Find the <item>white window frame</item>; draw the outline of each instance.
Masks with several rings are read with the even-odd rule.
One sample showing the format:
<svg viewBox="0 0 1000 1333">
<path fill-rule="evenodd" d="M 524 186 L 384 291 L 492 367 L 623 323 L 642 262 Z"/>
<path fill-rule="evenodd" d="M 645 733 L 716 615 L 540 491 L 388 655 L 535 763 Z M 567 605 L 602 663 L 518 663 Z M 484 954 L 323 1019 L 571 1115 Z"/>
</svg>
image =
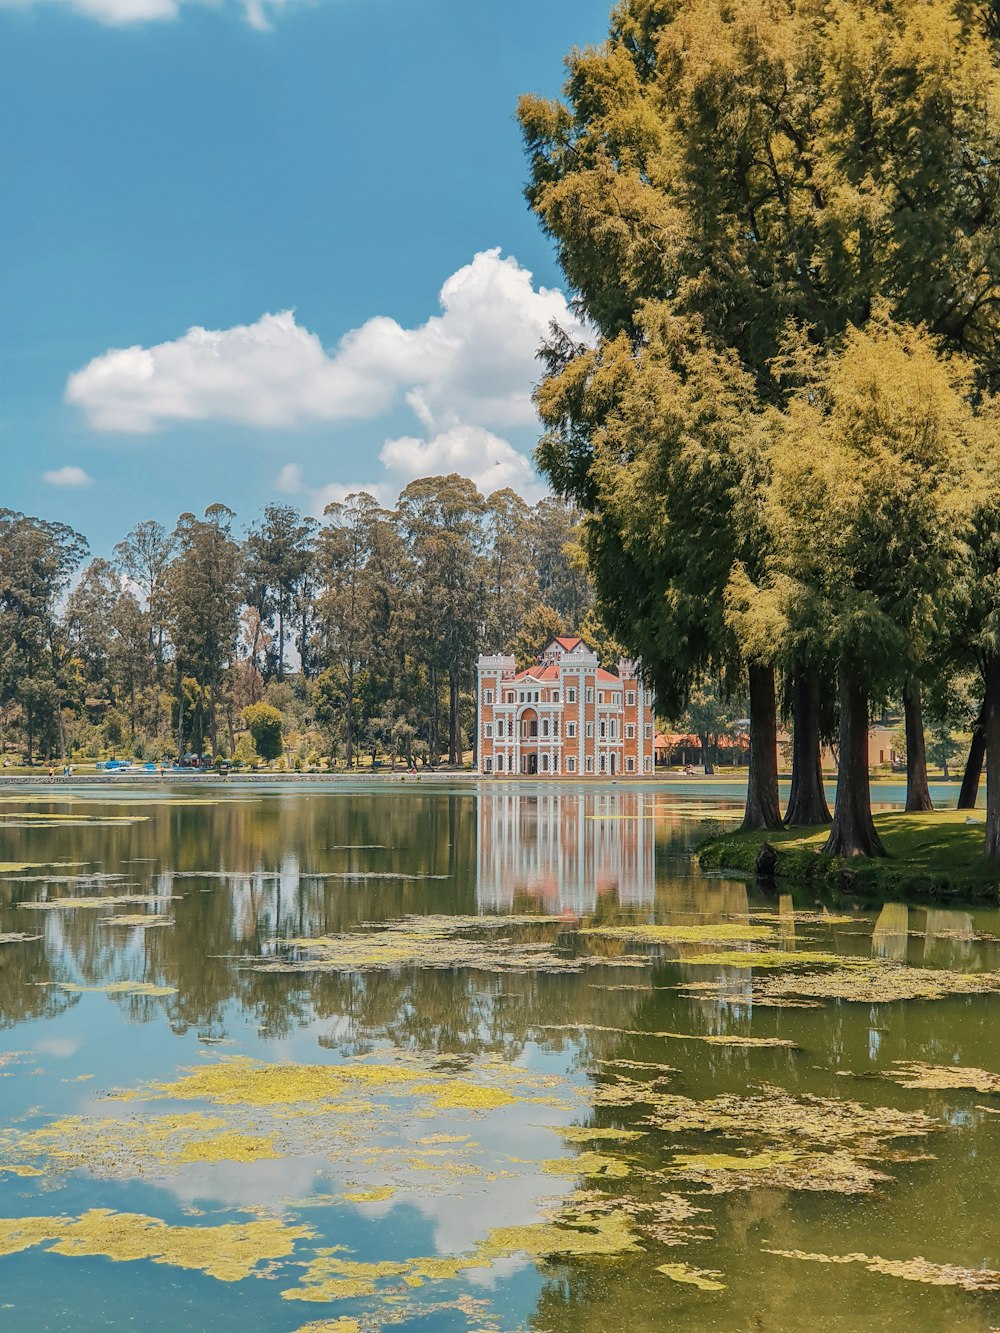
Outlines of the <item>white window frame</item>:
<svg viewBox="0 0 1000 1333">
<path fill-rule="evenodd" d="M 653 739 L 653 729 L 652 724 L 648 723 L 644 725 L 644 735 L 645 739 Z"/>
<path fill-rule="evenodd" d="M 585 735 L 587 739 L 592 739 L 594 734 L 594 726 L 593 722 L 587 722 L 585 725 Z"/>
<path fill-rule="evenodd" d="M 585 770 L 588 774 L 593 772 L 593 760 L 592 756 L 587 755 L 585 759 Z"/>
<path fill-rule="evenodd" d="M 644 759 L 644 771 L 648 773 L 651 772 L 652 759 L 647 755 Z"/>
<path fill-rule="evenodd" d="M 566 702 L 568 703 L 575 704 L 577 700 L 577 689 L 569 686 L 566 691 Z"/>
<path fill-rule="evenodd" d="M 577 724 L 574 722 L 566 722 L 566 737 L 571 740 L 577 736 Z"/>
<path fill-rule="evenodd" d="M 504 771 L 504 757 L 502 754 L 496 756 L 496 771 L 500 772 Z"/>
<path fill-rule="evenodd" d="M 626 770 L 629 772 L 635 772 L 635 759 L 631 756 L 626 757 Z"/>
<path fill-rule="evenodd" d="M 567 772 L 575 773 L 576 769 L 576 760 L 575 756 L 568 756 L 566 760 Z"/>
<path fill-rule="evenodd" d="M 491 689 L 484 690 L 483 699 L 485 705 L 493 705 L 494 701 L 494 691 Z"/>
<path fill-rule="evenodd" d="M 546 754 L 541 754 L 541 771 L 547 773 L 549 770 L 549 756 Z"/>
<path fill-rule="evenodd" d="M 489 739 L 493 739 L 493 724 L 487 723 L 484 727 L 484 732 L 485 738 Z"/>
<path fill-rule="evenodd" d="M 586 703 L 592 704 L 594 700 L 594 692 L 593 688 L 589 687 L 586 690 Z"/>
<path fill-rule="evenodd" d="M 632 707 L 636 705 L 636 691 L 626 691 L 626 706 Z"/>
<path fill-rule="evenodd" d="M 636 739 L 636 727 L 634 723 L 627 723 L 625 726 L 625 735 L 626 739 Z"/>
</svg>

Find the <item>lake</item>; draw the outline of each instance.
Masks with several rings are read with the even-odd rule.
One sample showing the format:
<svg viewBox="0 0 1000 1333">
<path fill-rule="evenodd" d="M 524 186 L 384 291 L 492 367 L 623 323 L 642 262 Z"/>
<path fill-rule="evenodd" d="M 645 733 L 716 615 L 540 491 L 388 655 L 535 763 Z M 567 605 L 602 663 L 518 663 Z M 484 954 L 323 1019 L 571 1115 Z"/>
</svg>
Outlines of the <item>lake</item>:
<svg viewBox="0 0 1000 1333">
<path fill-rule="evenodd" d="M 1000 1326 L 1000 1251 L 994 1189 L 1000 1133 L 1000 912 L 819 901 L 700 875 L 689 854 L 708 821 L 733 826 L 742 814 L 740 792 L 723 782 L 623 785 L 389 783 L 263 786 L 9 787 L 0 796 L 0 1328 L 18 1333 L 106 1330 L 354 1333 L 386 1327 L 445 1333 L 695 1330 L 988 1330 Z"/>
</svg>

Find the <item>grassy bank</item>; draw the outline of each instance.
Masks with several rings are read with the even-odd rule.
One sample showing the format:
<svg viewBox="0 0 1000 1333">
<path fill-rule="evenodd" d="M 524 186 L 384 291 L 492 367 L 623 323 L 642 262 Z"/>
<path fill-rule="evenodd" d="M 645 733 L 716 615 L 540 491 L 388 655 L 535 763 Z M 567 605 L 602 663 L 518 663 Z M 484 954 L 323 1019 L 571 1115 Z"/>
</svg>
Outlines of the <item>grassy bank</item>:
<svg viewBox="0 0 1000 1333">
<path fill-rule="evenodd" d="M 697 857 L 703 870 L 753 878 L 760 849 L 768 842 L 776 851 L 775 881 L 793 886 L 811 885 L 850 892 L 871 899 L 917 898 L 936 901 L 967 900 L 997 901 L 1000 896 L 1000 873 L 983 865 L 984 824 L 967 822 L 969 812 L 949 810 L 923 814 L 887 813 L 875 815 L 875 823 L 888 855 L 879 860 L 830 858 L 821 854 L 828 832 L 826 827 L 749 833 L 737 832 L 716 836 L 701 846 Z M 982 821 L 981 811 L 972 817 Z"/>
</svg>

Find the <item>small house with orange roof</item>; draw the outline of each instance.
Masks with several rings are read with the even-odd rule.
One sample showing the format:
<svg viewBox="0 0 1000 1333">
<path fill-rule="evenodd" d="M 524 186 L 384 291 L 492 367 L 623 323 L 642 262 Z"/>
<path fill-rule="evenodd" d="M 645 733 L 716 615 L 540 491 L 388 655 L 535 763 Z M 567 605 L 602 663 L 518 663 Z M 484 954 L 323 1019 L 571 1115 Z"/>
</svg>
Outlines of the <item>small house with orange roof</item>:
<svg viewBox="0 0 1000 1333">
<path fill-rule="evenodd" d="M 484 776 L 650 776 L 654 770 L 654 700 L 652 691 L 642 684 L 637 663 L 621 658 L 614 673 L 601 667 L 597 655 L 577 636 L 554 637 L 533 666 L 518 673 L 512 655 L 480 655 L 477 664 L 477 738 L 478 770 Z"/>
</svg>

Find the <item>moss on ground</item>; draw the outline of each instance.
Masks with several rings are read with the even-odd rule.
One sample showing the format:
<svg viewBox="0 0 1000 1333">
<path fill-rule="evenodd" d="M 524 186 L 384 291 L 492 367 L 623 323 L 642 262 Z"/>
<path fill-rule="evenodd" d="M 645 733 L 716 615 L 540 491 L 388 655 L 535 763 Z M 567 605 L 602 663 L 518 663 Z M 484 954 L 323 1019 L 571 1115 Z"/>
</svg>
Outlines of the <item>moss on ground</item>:
<svg viewBox="0 0 1000 1333">
<path fill-rule="evenodd" d="M 969 900 L 997 901 L 1000 896 L 1000 871 L 983 862 L 984 823 L 968 823 L 969 812 L 946 810 L 915 814 L 894 811 L 873 817 L 887 853 L 886 858 L 835 858 L 821 854 L 828 832 L 826 827 L 726 833 L 711 838 L 699 848 L 698 859 L 703 870 L 743 877 L 753 877 L 760 849 L 768 842 L 776 853 L 774 880 L 783 884 L 811 886 L 843 891 L 871 900 L 903 898 L 938 901 Z M 981 813 L 970 816 L 981 822 Z"/>
</svg>

